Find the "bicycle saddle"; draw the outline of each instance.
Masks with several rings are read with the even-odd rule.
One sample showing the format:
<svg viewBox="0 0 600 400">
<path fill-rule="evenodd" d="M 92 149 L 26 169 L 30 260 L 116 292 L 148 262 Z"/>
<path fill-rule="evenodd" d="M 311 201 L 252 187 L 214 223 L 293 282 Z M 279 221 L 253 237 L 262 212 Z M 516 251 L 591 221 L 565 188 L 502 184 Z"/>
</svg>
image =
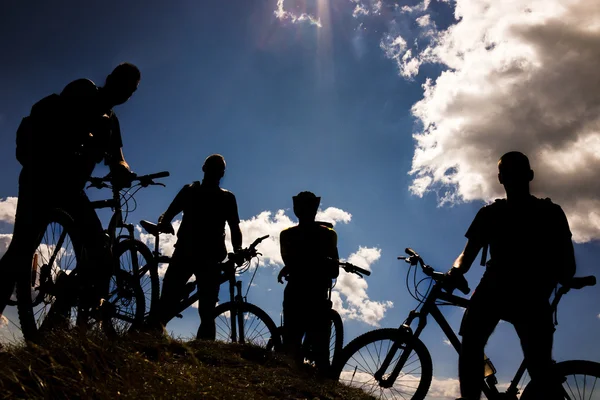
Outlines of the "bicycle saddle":
<svg viewBox="0 0 600 400">
<path fill-rule="evenodd" d="M 141 223 L 140 224 L 145 231 L 154 236 L 158 236 L 159 232 L 157 224 L 144 220 L 143 220 L 139 222 Z"/>
</svg>

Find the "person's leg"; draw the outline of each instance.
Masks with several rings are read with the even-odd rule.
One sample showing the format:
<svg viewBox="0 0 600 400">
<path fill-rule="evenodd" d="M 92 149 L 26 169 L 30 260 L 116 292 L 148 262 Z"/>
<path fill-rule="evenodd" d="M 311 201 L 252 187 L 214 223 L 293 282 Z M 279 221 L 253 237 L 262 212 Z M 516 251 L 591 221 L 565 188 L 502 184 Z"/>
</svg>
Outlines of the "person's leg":
<svg viewBox="0 0 600 400">
<path fill-rule="evenodd" d="M 552 319 L 552 313 L 548 305 L 543 305 L 538 309 L 532 310 L 532 312 L 525 313 L 515 320 L 514 324 L 520 340 L 528 370 L 533 382 L 541 382 L 543 385 L 536 386 L 536 390 L 540 390 L 539 394 L 540 398 L 551 400 L 558 399 L 562 399 L 560 383 L 553 386 L 551 384 L 559 381 L 550 376 L 552 364 L 552 350 L 554 329 Z"/>
<path fill-rule="evenodd" d="M 73 245 L 80 247 L 75 251 L 79 251 L 78 262 L 78 276 L 86 290 L 81 296 L 81 301 L 87 303 L 90 308 L 96 308 L 100 303 L 100 299 L 108 297 L 109 284 L 113 272 L 117 267 L 117 261 L 112 256 L 108 239 L 96 212 L 92 206 L 90 201 L 83 191 L 65 189 L 59 203 L 59 207 L 65 210 L 72 217 L 76 230 L 77 240 L 73 240 Z M 68 290 L 77 290 L 71 286 Z"/>
<path fill-rule="evenodd" d="M 305 333 L 305 329 L 304 325 L 303 316 L 305 305 L 302 300 L 302 291 L 296 289 L 288 283 L 284 291 L 283 312 L 283 349 L 285 353 L 293 357 L 296 361 L 301 362 L 302 358 L 301 350 L 302 344 L 302 339 Z"/>
<path fill-rule="evenodd" d="M 330 311 L 329 305 L 326 300 L 308 309 L 315 311 L 307 328 L 307 337 L 309 338 L 312 345 L 313 353 L 313 358 L 316 366 L 322 374 L 327 374 L 329 367 L 331 330 Z"/>
<path fill-rule="evenodd" d="M 182 291 L 188 281 L 193 274 L 193 270 L 191 262 L 187 259 L 184 251 L 176 247 L 163 280 L 161 293 L 158 310 L 158 322 L 165 327 L 175 314 L 178 303 L 182 300 Z"/>
<path fill-rule="evenodd" d="M 43 204 L 37 204 L 33 195 L 33 188 L 29 183 L 21 181 L 19 187 L 19 192 L 13 232 L 12 238 L 7 250 L 0 260 L 0 274 L 3 278 L 0 281 L 0 315 L 2 314 L 14 290 L 18 271 L 22 268 L 26 269 L 30 271 L 33 255 L 39 243 L 42 234 L 45 227 L 42 221 L 45 214 L 46 208 Z"/>
<path fill-rule="evenodd" d="M 209 266 L 206 270 L 200 269 L 203 273 L 196 273 L 197 288 L 199 296 L 198 303 L 198 310 L 200 318 L 200 325 L 197 334 L 197 339 L 210 340 L 215 340 L 216 335 L 215 316 L 214 312 L 218 299 L 220 284 L 220 274 L 218 269 L 214 264 Z"/>
<path fill-rule="evenodd" d="M 459 377 L 461 394 L 463 399 L 474 400 L 480 399 L 484 375 L 484 349 L 487 342 L 500 320 L 498 313 L 484 295 L 481 291 L 477 297 L 474 293 L 469 307 L 466 312 L 461 325 L 460 333 L 462 337 L 461 350 L 459 356 Z"/>
</svg>

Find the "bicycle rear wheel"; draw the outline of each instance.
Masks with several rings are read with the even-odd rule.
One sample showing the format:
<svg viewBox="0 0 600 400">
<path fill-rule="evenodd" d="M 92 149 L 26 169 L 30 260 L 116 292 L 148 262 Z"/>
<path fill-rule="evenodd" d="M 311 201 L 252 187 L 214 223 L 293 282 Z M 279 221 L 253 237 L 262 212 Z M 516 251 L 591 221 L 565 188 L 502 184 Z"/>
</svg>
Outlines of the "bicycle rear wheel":
<svg viewBox="0 0 600 400">
<path fill-rule="evenodd" d="M 554 365 L 555 376 L 559 377 L 564 392 L 562 398 L 572 400 L 600 400 L 600 363 L 583 360 L 572 360 L 560 362 Z M 533 381 L 528 384 L 520 398 L 522 400 L 537 400 L 539 397 L 536 393 L 536 385 L 547 385 L 547 379 L 540 383 Z"/>
<path fill-rule="evenodd" d="M 114 253 L 119 259 L 120 265 L 120 269 L 125 271 L 134 276 L 138 276 L 140 287 L 145 298 L 144 304 L 145 306 L 144 313 L 147 317 L 158 304 L 160 293 L 160 286 L 158 272 L 158 267 L 150 250 L 145 244 L 137 240 L 126 240 L 117 244 Z"/>
<path fill-rule="evenodd" d="M 32 340 L 36 338 L 39 330 L 46 321 L 55 303 L 58 295 L 63 296 L 76 276 L 75 270 L 81 267 L 80 262 L 82 250 L 79 243 L 79 236 L 72 219 L 67 213 L 61 210 L 55 210 L 50 213 L 47 221 L 45 230 L 41 236 L 39 244 L 33 256 L 31 267 L 19 269 L 16 285 L 18 313 L 22 332 L 25 339 Z M 77 309 L 72 309 L 66 314 L 68 325 L 77 325 Z"/>
<path fill-rule="evenodd" d="M 243 333 L 244 343 L 266 348 L 268 345 L 278 349 L 280 345 L 280 339 L 276 325 L 268 315 L 261 308 L 249 303 L 243 303 L 237 304 L 230 302 L 218 305 L 215 309 L 216 340 L 229 343 L 232 342 L 232 323 L 233 307 L 239 306 L 238 312 L 243 313 Z M 236 319 L 236 341 L 240 342 L 241 332 L 240 327 Z"/>
<path fill-rule="evenodd" d="M 331 309 L 330 312 L 331 327 L 330 342 L 330 364 L 333 365 L 335 358 L 339 356 L 342 350 L 344 341 L 344 332 L 343 323 L 341 317 L 337 311 Z"/>
<path fill-rule="evenodd" d="M 378 399 L 406 399 L 423 400 L 431 384 L 433 369 L 430 355 L 424 344 L 417 338 L 401 330 L 387 328 L 368 332 L 354 339 L 343 349 L 332 368 L 333 378 L 345 384 L 359 388 Z M 407 359 L 394 382 L 388 380 L 403 354 Z M 384 371 L 379 371 L 389 353 L 391 357 L 389 365 Z M 390 353 L 396 347 L 395 355 Z M 404 353 L 410 349 L 410 354 Z M 382 376 L 377 376 L 379 372 Z"/>
</svg>

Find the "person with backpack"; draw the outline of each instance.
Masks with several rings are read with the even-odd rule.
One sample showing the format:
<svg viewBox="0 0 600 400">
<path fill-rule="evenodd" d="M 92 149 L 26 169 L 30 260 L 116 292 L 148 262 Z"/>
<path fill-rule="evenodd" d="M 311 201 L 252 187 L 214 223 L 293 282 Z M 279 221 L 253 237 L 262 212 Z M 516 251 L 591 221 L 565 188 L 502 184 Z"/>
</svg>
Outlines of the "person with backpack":
<svg viewBox="0 0 600 400">
<path fill-rule="evenodd" d="M 305 191 L 293 197 L 293 210 L 298 220 L 298 225 L 283 230 L 280 235 L 280 248 L 284 266 L 278 276 L 278 282 L 283 284 L 283 277 L 288 281 L 284 291 L 283 312 L 283 350 L 292 356 L 297 362 L 302 363 L 303 359 L 301 348 L 304 335 L 310 338 L 313 348 L 315 365 L 321 373 L 326 375 L 329 368 L 329 344 L 331 332 L 331 322 L 328 314 L 332 304 L 328 297 L 328 293 L 334 279 L 339 275 L 339 258 L 337 246 L 337 234 L 331 226 L 315 220 L 321 199 L 311 192 Z"/>
<path fill-rule="evenodd" d="M 242 236 L 236 198 L 233 193 L 220 187 L 220 180 L 224 175 L 226 167 L 225 159 L 220 154 L 214 154 L 206 158 L 202 170 L 205 174 L 201 183 L 197 181 L 183 187 L 164 213 L 160 217 L 158 223 L 159 231 L 169 233 L 174 232 L 171 222 L 176 215 L 183 212 L 183 218 L 178 232 L 174 252 L 164 277 L 158 312 L 158 321 L 150 321 L 148 328 L 154 330 L 166 326 L 173 314 L 173 310 L 182 299 L 181 293 L 192 275 L 196 276 L 197 290 L 199 295 L 198 310 L 201 321 L 197 334 L 197 339 L 214 340 L 216 333 L 214 310 L 217 303 L 220 286 L 222 282 L 220 264 L 227 256 L 225 241 L 225 223 L 229 226 L 234 253 L 242 249 Z"/>
<path fill-rule="evenodd" d="M 540 199 L 530 194 L 529 182 L 533 180 L 534 174 L 527 157 L 522 153 L 514 151 L 503 155 L 498 162 L 498 180 L 505 187 L 506 197 L 480 209 L 465 235 L 468 239 L 465 248 L 446 275 L 450 287 L 466 287 L 464 276 L 483 247 L 482 265 L 486 265 L 486 271 L 472 296 L 461 325 L 462 344 L 459 359 L 459 376 L 462 399 L 474 400 L 480 398 L 484 373 L 484 348 L 488 339 L 501 319 L 513 324 L 520 339 L 524 355 L 531 378 L 542 377 L 547 382 L 552 382 L 549 372 L 552 362 L 552 349 L 554 329 L 549 299 L 558 283 L 566 283 L 574 276 L 576 267 L 570 228 L 563 210 L 549 199 Z M 550 399 L 560 391 L 548 384 L 542 389 L 547 391 L 539 398 Z M 485 264 L 485 254 L 489 245 L 491 259 Z"/>
<path fill-rule="evenodd" d="M 139 69 L 131 63 L 121 63 L 107 76 L 104 86 L 98 87 L 89 79 L 78 79 L 68 84 L 60 94 L 51 94 L 33 105 L 29 116 L 23 118 L 17 132 L 17 143 L 16 156 L 22 167 L 19 178 L 18 200 L 12 240 L 0 263 L 0 315 L 14 290 L 17 270 L 30 267 L 33 255 L 46 228 L 49 212 L 57 208 L 62 209 L 71 216 L 81 235 L 81 242 L 87 252 L 92 268 L 101 268 L 112 259 L 106 243 L 101 223 L 84 191 L 85 185 L 97 163 L 103 160 L 110 168 L 114 183 L 121 187 L 130 187 L 133 174 L 123 156 L 121 136 L 118 118 L 113 111 L 113 107 L 125 103 L 137 89 L 141 77 Z M 108 287 L 108 277 L 98 286 L 99 294 Z"/>
</svg>

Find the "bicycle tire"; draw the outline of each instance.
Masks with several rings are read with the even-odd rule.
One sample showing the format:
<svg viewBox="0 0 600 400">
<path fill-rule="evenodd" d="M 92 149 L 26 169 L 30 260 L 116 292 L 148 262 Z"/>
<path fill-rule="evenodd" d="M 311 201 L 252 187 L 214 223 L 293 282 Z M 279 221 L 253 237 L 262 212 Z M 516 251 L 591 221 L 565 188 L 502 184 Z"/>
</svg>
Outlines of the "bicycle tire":
<svg viewBox="0 0 600 400">
<path fill-rule="evenodd" d="M 343 328 L 343 323 L 341 317 L 338 312 L 333 309 L 329 309 L 329 320 L 331 324 L 329 346 L 329 364 L 332 365 L 337 355 L 338 358 L 343 346 L 344 335 Z M 310 362 L 314 362 L 311 358 L 311 346 L 307 335 L 305 335 L 302 346 L 305 358 Z"/>
<path fill-rule="evenodd" d="M 73 220 L 67 212 L 57 209 L 50 212 L 47 218 L 46 228 L 39 238 L 39 243 L 34 254 L 42 254 L 40 262 L 46 262 L 42 267 L 32 266 L 28 268 L 20 268 L 17 274 L 16 290 L 17 294 L 17 307 L 22 334 L 26 340 L 34 340 L 38 337 L 39 329 L 48 315 L 43 307 L 34 312 L 34 308 L 42 304 L 50 306 L 48 313 L 57 298 L 45 292 L 44 287 L 50 288 L 58 282 L 61 271 L 73 271 L 77 268 L 81 268 L 80 262 L 82 249 L 80 244 L 79 235 Z M 60 264 L 64 255 L 70 255 L 69 247 L 72 249 L 75 265 L 72 265 L 72 259 L 65 267 L 73 267 L 73 269 L 62 268 Z M 53 239 L 60 230 L 58 243 L 64 232 L 63 242 L 59 250 L 51 245 L 50 234 Z M 53 248 L 52 255 L 44 254 Z M 63 251 L 63 245 L 68 247 Z M 44 285 L 42 279 L 45 274 Z M 52 265 L 47 264 L 52 260 Z"/>
<path fill-rule="evenodd" d="M 418 400 L 424 400 L 431 384 L 433 372 L 431 356 L 425 345 L 417 338 L 408 333 L 398 329 L 386 328 L 371 331 L 359 336 L 350 342 L 341 352 L 332 369 L 333 378 L 350 385 L 359 387 L 376 398 L 398 398 Z M 375 372 L 379 368 L 378 364 L 375 369 L 370 370 L 365 357 L 360 352 L 365 348 L 370 356 L 377 355 L 381 358 L 385 358 L 388 350 L 382 351 L 386 348 L 389 350 L 393 342 L 402 346 L 410 345 L 420 362 L 420 373 L 414 373 L 418 368 L 413 368 L 415 361 L 411 352 L 404 367 L 408 366 L 412 369 L 399 378 L 408 377 L 405 381 L 411 384 L 399 383 L 397 379 L 391 388 L 383 387 L 378 383 L 374 376 Z M 401 393 L 398 387 L 416 389 L 411 395 Z M 369 391 L 364 388 L 370 382 L 374 382 Z M 375 343 L 375 351 L 371 352 L 368 347 Z M 420 378 L 418 385 L 414 384 L 417 374 Z M 359 371 L 359 378 L 365 378 L 360 382 L 355 380 Z M 354 358 L 356 354 L 360 354 L 360 358 Z M 348 378 L 343 376 L 350 373 Z M 400 357 L 394 357 L 395 361 Z M 387 346 L 382 345 L 387 342 Z"/>
<path fill-rule="evenodd" d="M 339 313 L 336 310 L 332 309 L 330 311 L 330 318 L 332 325 L 331 333 L 330 338 L 330 364 L 333 365 L 337 356 L 338 358 L 343 348 L 344 338 L 344 329 L 342 319 Z"/>
<path fill-rule="evenodd" d="M 119 260 L 121 270 L 123 270 L 133 275 L 137 274 L 140 282 L 140 286 L 145 298 L 145 308 L 144 312 L 146 316 L 154 312 L 158 304 L 160 296 L 160 285 L 158 273 L 158 266 L 151 251 L 142 241 L 129 239 L 118 243 L 115 248 L 114 253 Z M 132 261 L 128 264 L 123 264 L 124 257 L 126 261 Z"/>
<path fill-rule="evenodd" d="M 563 378 L 563 385 L 570 399 L 594 399 L 600 393 L 600 363 L 584 360 L 570 360 L 557 363 L 553 366 L 556 375 Z M 525 388 L 520 398 L 522 400 L 536 400 L 538 396 L 534 393 L 536 384 L 535 381 L 531 381 Z M 588 392 L 582 385 L 591 386 L 591 390 L 597 392 L 596 396 L 592 396 L 593 392 Z M 570 376 L 581 376 L 585 377 L 581 379 L 569 379 Z M 594 378 L 593 380 L 586 378 Z"/>
<path fill-rule="evenodd" d="M 244 331 L 245 343 L 249 343 L 253 345 L 265 348 L 272 346 L 279 349 L 281 342 L 277 327 L 267 313 L 258 307 L 252 304 L 243 302 L 239 305 L 244 316 Z M 231 322 L 230 324 L 231 311 L 237 303 L 228 302 L 218 305 L 215 310 L 216 340 L 231 343 Z M 261 323 L 265 326 L 259 329 L 255 326 Z M 235 336 L 239 337 L 239 333 Z M 254 317 L 249 316 L 254 314 Z"/>
<path fill-rule="evenodd" d="M 104 306 L 109 310 L 102 316 L 104 330 L 107 336 L 117 336 L 125 334 L 130 330 L 134 330 L 143 325 L 145 314 L 145 296 L 137 279 L 127 272 L 120 269 L 112 274 L 110 282 L 109 293 L 106 300 L 108 304 Z M 134 307 L 133 311 L 130 309 Z"/>
</svg>

